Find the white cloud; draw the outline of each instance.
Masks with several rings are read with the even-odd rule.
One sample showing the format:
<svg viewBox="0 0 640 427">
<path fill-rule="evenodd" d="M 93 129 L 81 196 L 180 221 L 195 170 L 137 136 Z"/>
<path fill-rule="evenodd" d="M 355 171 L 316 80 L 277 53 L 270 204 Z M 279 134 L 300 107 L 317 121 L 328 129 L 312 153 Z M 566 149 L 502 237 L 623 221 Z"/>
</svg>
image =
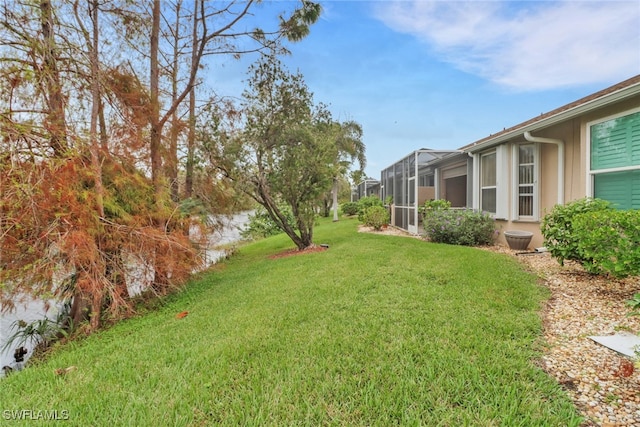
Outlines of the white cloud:
<svg viewBox="0 0 640 427">
<path fill-rule="evenodd" d="M 487 1 L 411 1 L 375 2 L 376 17 L 393 30 L 413 35 L 428 44 L 441 59 L 466 72 L 474 74 L 506 87 L 518 90 L 536 90 L 621 80 L 640 73 L 640 1 L 557 1 L 553 2 Z"/>
</svg>

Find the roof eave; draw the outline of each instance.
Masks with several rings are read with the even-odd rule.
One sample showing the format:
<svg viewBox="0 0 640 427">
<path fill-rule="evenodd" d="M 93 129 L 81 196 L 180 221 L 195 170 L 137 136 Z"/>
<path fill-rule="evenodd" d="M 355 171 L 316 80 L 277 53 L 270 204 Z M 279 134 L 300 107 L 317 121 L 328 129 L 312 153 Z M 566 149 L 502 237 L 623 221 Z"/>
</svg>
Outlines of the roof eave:
<svg viewBox="0 0 640 427">
<path fill-rule="evenodd" d="M 493 137 L 485 138 L 466 146 L 460 149 L 471 154 L 506 142 L 520 136 L 526 132 L 531 132 L 545 128 L 579 116 L 594 109 L 601 108 L 639 94 L 640 92 L 640 82 L 632 85 L 583 103 L 536 121 L 530 122 L 526 122 L 511 129 L 497 134 Z"/>
</svg>

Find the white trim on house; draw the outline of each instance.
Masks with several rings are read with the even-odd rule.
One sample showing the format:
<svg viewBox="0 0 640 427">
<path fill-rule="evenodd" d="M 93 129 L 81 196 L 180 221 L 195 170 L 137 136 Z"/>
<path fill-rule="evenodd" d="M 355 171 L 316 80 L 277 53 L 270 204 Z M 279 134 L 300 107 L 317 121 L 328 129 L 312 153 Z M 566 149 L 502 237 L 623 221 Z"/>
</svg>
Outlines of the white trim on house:
<svg viewBox="0 0 640 427">
<path fill-rule="evenodd" d="M 477 211 L 483 211 L 482 206 L 482 157 L 486 155 L 495 154 L 495 163 L 496 167 L 495 174 L 495 185 L 485 187 L 488 189 L 495 188 L 495 200 L 496 198 L 495 212 L 488 212 L 494 219 L 501 220 L 507 220 L 509 216 L 509 197 L 508 193 L 509 169 L 507 166 L 509 163 L 509 148 L 506 143 L 480 153 L 473 153 L 473 176 L 474 182 L 478 184 L 473 186 L 473 209 Z"/>
<path fill-rule="evenodd" d="M 508 220 L 509 214 L 508 196 L 509 176 L 509 168 L 507 167 L 509 160 L 509 148 L 511 148 L 504 144 L 496 147 L 496 208 L 496 212 L 494 218 Z"/>
<path fill-rule="evenodd" d="M 480 211 L 480 153 L 475 153 L 471 154 L 472 159 L 472 183 L 473 181 L 472 190 L 472 198 L 471 205 L 474 211 Z"/>
<path fill-rule="evenodd" d="M 485 211 L 495 217 L 497 215 L 498 207 L 498 179 L 497 175 L 498 171 L 498 157 L 497 150 L 493 150 L 489 150 L 485 152 L 479 153 L 479 179 L 478 183 L 479 191 L 479 204 L 480 210 L 484 211 L 486 206 L 484 194 L 485 190 L 495 190 L 494 197 L 495 206 L 493 206 L 493 210 L 487 210 Z M 488 185 L 483 181 L 483 177 L 488 174 L 482 169 L 490 169 L 483 167 L 483 160 L 490 156 L 494 156 L 494 162 L 493 160 L 495 170 L 493 171 L 494 179 L 492 184 Z"/>
</svg>

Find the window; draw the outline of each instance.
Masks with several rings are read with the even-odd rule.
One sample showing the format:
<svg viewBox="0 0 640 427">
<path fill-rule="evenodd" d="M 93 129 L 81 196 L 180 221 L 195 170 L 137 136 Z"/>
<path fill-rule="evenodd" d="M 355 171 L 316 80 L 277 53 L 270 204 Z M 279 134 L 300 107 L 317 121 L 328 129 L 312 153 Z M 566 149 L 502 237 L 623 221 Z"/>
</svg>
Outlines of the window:
<svg viewBox="0 0 640 427">
<path fill-rule="evenodd" d="M 483 211 L 489 213 L 495 219 L 505 220 L 509 218 L 509 199 L 508 180 L 509 172 L 508 168 L 510 163 L 509 158 L 510 148 L 508 144 L 500 144 L 490 151 L 475 154 L 473 164 L 473 196 L 472 204 L 474 209 Z"/>
<path fill-rule="evenodd" d="M 516 150 L 517 162 L 517 182 L 516 186 L 517 196 L 517 208 L 516 217 L 533 219 L 537 218 L 537 146 L 534 144 L 523 144 L 517 146 Z"/>
<path fill-rule="evenodd" d="M 606 119 L 588 126 L 590 145 L 590 174 L 588 193 L 594 197 L 608 200 L 621 209 L 640 209 L 640 110 L 636 112 Z"/>
<path fill-rule="evenodd" d="M 435 175 L 432 174 L 428 175 L 419 175 L 419 186 L 424 187 L 433 187 L 434 185 L 434 176 Z"/>
<path fill-rule="evenodd" d="M 492 153 L 482 154 L 480 160 L 480 175 L 481 185 L 480 204 L 481 210 L 487 212 L 495 214 L 496 212 L 497 193 L 496 152 L 490 152 Z"/>
</svg>

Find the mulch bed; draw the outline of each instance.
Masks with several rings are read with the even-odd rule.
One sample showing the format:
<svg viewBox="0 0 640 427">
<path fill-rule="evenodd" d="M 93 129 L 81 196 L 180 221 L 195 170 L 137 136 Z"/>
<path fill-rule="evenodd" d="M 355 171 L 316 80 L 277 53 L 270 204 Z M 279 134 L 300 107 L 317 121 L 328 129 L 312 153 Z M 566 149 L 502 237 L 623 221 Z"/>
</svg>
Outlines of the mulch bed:
<svg viewBox="0 0 640 427">
<path fill-rule="evenodd" d="M 286 250 L 282 252 L 272 255 L 267 258 L 271 259 L 277 259 L 313 253 L 322 252 L 328 249 L 328 248 L 317 245 L 315 245 L 302 250 L 295 248 Z"/>
</svg>

